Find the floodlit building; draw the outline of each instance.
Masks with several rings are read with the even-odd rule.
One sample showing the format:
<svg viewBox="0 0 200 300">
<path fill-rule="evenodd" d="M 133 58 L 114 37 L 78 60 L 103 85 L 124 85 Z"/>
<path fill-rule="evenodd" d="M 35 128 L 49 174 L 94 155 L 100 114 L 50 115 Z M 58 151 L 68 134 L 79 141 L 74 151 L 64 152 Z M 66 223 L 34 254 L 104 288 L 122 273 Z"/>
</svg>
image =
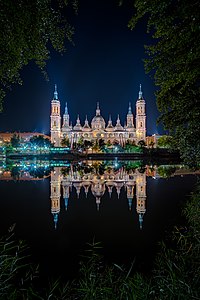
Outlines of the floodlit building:
<svg viewBox="0 0 200 300">
<path fill-rule="evenodd" d="M 54 97 L 51 102 L 51 130 L 51 142 L 57 147 L 61 146 L 61 142 L 63 138 L 69 139 L 70 144 L 77 143 L 81 139 L 90 141 L 94 141 L 102 139 L 106 142 L 110 141 L 112 143 L 116 141 L 117 142 L 122 145 L 128 140 L 137 144 L 140 140 L 146 140 L 146 122 L 145 101 L 142 94 L 141 85 L 140 86 L 139 94 L 138 98 L 136 102 L 136 114 L 134 120 L 134 115 L 132 111 L 132 106 L 130 101 L 127 114 L 125 126 L 121 125 L 120 117 L 119 114 L 115 125 L 112 122 L 111 115 L 109 118 L 107 126 L 101 113 L 99 103 L 97 103 L 96 114 L 93 118 L 90 125 L 86 116 L 84 124 L 81 124 L 80 119 L 78 114 L 76 124 L 72 125 L 70 122 L 70 115 L 69 115 L 67 103 L 66 104 L 64 113 L 63 118 L 61 118 L 60 105 L 60 101 L 58 97 L 57 86 L 55 85 Z"/>
</svg>

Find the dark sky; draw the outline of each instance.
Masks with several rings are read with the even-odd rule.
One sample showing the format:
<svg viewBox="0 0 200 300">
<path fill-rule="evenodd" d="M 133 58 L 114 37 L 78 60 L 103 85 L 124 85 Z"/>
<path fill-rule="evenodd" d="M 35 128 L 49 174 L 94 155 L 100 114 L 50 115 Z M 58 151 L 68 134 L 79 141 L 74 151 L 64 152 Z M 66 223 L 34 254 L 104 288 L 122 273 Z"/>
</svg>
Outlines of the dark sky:
<svg viewBox="0 0 200 300">
<path fill-rule="evenodd" d="M 36 131 L 49 133 L 50 116 L 50 103 L 53 96 L 54 84 L 57 83 L 59 96 L 61 103 L 61 111 L 64 112 L 65 103 L 67 100 L 70 117 L 74 124 L 78 113 L 83 124 L 86 113 L 90 122 L 94 115 L 96 107 L 96 101 L 100 102 L 101 113 L 107 122 L 110 113 L 114 124 L 119 113 L 123 126 L 130 100 L 135 114 L 135 103 L 138 97 L 139 85 L 141 82 L 142 86 L 143 95 L 146 101 L 147 121 L 147 133 L 152 134 L 158 132 L 156 125 L 156 119 L 159 113 L 156 108 L 155 98 L 154 94 L 155 88 L 153 81 L 144 70 L 143 60 L 145 56 L 144 49 L 144 44 L 148 44 L 152 42 L 146 33 L 146 28 L 144 22 L 139 23 L 135 30 L 131 31 L 127 26 L 129 20 L 134 12 L 129 4 L 133 1 L 125 1 L 128 3 L 119 7 L 116 0 L 79 0 L 79 7 L 78 16 L 71 17 L 71 22 L 75 29 L 74 41 L 75 45 L 67 44 L 67 52 L 62 56 L 54 52 L 51 53 L 51 59 L 47 64 L 47 69 L 49 77 L 49 82 L 45 81 L 39 69 L 32 63 L 24 68 L 22 74 L 23 86 L 14 86 L 7 96 L 4 103 L 4 110 L 0 117 L 0 131 Z"/>
</svg>

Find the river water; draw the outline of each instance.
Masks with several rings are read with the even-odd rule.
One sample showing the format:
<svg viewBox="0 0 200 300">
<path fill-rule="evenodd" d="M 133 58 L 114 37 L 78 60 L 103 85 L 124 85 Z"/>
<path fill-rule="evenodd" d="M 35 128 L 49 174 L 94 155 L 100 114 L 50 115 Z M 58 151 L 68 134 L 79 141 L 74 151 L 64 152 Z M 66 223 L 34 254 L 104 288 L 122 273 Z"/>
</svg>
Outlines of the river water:
<svg viewBox="0 0 200 300">
<path fill-rule="evenodd" d="M 135 259 L 135 269 L 145 272 L 151 270 L 153 258 L 158 250 L 158 242 L 164 238 L 167 230 L 180 221 L 181 215 L 181 208 L 191 192 L 197 180 L 198 175 L 192 173 L 183 166 L 148 166 L 140 161 L 125 161 L 121 162 L 116 159 L 112 161 L 83 161 L 71 163 L 65 161 L 57 162 L 32 160 L 28 161 L 17 161 L 1 162 L 0 171 L 1 214 L 0 223 L 0 234 L 5 235 L 9 227 L 15 224 L 15 237 L 25 240 L 30 248 L 33 261 L 40 264 L 41 274 L 56 276 L 61 274 L 70 278 L 76 275 L 81 257 L 88 247 L 87 243 L 101 242 L 101 252 L 107 261 L 119 264 L 130 264 Z"/>
</svg>

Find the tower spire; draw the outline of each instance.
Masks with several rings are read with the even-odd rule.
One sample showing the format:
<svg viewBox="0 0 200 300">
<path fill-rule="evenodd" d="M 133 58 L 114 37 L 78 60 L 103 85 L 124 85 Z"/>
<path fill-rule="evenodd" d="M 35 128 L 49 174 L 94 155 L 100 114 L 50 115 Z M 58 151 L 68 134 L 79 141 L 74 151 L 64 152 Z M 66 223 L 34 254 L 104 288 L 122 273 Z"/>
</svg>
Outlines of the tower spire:
<svg viewBox="0 0 200 300">
<path fill-rule="evenodd" d="M 68 115 L 68 108 L 67 103 L 66 101 L 65 111 L 65 115 Z"/>
<path fill-rule="evenodd" d="M 131 103 L 130 101 L 129 103 L 128 114 L 132 114 Z"/>
<path fill-rule="evenodd" d="M 87 115 L 86 116 L 85 121 L 84 128 L 90 128 L 89 125 Z"/>
<path fill-rule="evenodd" d="M 57 88 L 57 84 L 55 84 L 54 96 L 54 100 L 58 100 L 58 95 Z"/>
<path fill-rule="evenodd" d="M 139 97 L 139 99 L 143 99 L 142 95 L 141 84 L 140 84 Z"/>
</svg>

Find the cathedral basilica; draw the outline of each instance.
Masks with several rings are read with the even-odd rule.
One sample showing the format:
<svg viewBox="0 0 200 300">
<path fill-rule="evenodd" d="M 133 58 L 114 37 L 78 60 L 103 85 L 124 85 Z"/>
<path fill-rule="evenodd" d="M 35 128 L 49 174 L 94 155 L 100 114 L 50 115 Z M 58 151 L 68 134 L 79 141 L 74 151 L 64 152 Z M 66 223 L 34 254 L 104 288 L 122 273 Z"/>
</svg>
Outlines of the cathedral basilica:
<svg viewBox="0 0 200 300">
<path fill-rule="evenodd" d="M 142 140 L 146 141 L 146 124 L 145 101 L 142 94 L 141 85 L 140 86 L 139 94 L 138 98 L 136 102 L 136 112 L 135 119 L 132 110 L 131 103 L 129 102 L 128 112 L 126 118 L 126 122 L 124 126 L 121 125 L 120 117 L 118 114 L 117 120 L 115 126 L 112 122 L 111 115 L 109 118 L 107 125 L 100 111 L 99 103 L 97 103 L 96 114 L 92 120 L 90 125 L 88 121 L 87 116 L 83 125 L 82 126 L 78 114 L 75 126 L 70 122 L 70 117 L 68 111 L 67 103 L 66 102 L 65 111 L 63 116 L 62 125 L 61 122 L 60 101 L 58 97 L 57 86 L 55 85 L 54 97 L 51 102 L 51 142 L 57 147 L 61 146 L 61 142 L 63 138 L 69 139 L 70 144 L 76 143 L 81 139 L 90 141 L 94 141 L 102 139 L 106 142 L 111 142 L 109 143 L 117 142 L 123 146 L 128 140 L 136 144 Z"/>
</svg>

